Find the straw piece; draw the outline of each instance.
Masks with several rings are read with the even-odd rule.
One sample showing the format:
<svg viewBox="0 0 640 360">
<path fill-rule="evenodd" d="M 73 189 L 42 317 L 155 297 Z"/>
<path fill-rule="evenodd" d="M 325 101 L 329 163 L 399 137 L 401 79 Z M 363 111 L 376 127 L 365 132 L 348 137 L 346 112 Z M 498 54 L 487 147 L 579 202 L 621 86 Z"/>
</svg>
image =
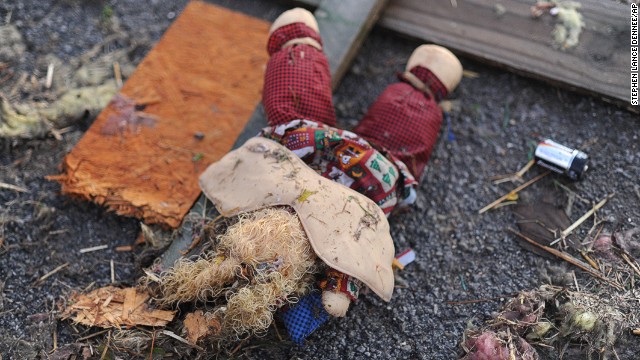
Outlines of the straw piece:
<svg viewBox="0 0 640 360">
<path fill-rule="evenodd" d="M 488 205 L 478 211 L 478 214 L 481 214 L 491 209 L 506 199 L 512 194 L 517 193 L 522 190 L 549 174 L 549 171 L 541 174 L 521 185 L 516 188 L 510 192 L 504 195 Z"/>
</svg>

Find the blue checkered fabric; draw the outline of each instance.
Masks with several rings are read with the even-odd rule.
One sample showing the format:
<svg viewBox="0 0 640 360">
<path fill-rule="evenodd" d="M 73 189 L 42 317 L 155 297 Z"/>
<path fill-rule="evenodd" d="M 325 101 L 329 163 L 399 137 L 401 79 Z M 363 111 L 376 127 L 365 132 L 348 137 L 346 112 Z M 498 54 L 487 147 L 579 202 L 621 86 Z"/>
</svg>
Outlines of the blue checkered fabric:
<svg viewBox="0 0 640 360">
<path fill-rule="evenodd" d="M 280 314 L 291 339 L 298 344 L 302 344 L 306 337 L 328 320 L 329 315 L 322 305 L 321 292 L 314 292 L 302 298 L 299 302 Z"/>
</svg>

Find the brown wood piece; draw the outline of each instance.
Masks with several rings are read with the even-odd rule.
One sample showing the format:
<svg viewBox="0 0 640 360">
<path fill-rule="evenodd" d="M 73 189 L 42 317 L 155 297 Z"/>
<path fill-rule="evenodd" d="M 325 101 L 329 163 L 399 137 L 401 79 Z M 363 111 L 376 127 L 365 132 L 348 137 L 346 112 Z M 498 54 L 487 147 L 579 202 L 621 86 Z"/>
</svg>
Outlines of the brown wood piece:
<svg viewBox="0 0 640 360">
<path fill-rule="evenodd" d="M 125 83 L 120 94 L 134 100 L 137 105 L 146 105 L 142 112 L 155 117 L 155 124 L 147 126 L 125 127 L 122 133 L 108 135 L 103 130 L 111 116 L 122 116 L 112 103 L 101 113 L 79 143 L 64 159 L 62 175 L 51 177 L 61 183 L 63 193 L 96 202 L 121 215 L 138 217 L 149 223 L 156 223 L 176 228 L 201 192 L 196 179 L 205 168 L 228 152 L 256 106 L 260 101 L 264 67 L 268 58 L 265 48 L 269 26 L 267 22 L 198 1 L 192 1 Z M 195 134 L 205 134 L 201 141 Z"/>
</svg>

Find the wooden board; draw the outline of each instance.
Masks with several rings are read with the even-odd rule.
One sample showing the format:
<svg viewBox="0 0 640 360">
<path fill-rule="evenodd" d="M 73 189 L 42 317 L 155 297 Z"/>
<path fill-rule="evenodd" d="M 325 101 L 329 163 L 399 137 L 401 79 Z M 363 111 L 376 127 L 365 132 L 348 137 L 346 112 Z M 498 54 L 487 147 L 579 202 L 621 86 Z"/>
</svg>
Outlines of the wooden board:
<svg viewBox="0 0 640 360">
<path fill-rule="evenodd" d="M 499 2 L 505 13 L 498 16 L 495 0 L 474 0 L 456 1 L 457 7 L 452 6 L 452 2 L 445 0 L 391 0 L 383 13 L 379 25 L 407 35 L 445 46 L 456 52 L 496 65 L 504 66 L 518 73 L 549 81 L 562 86 L 603 97 L 624 106 L 629 107 L 629 12 L 628 5 L 613 1 L 582 0 L 580 12 L 585 24 L 576 47 L 563 50 L 553 45 L 552 31 L 558 22 L 557 18 L 547 14 L 537 19 L 532 18 L 530 8 L 536 2 L 528 0 L 504 0 Z M 297 2 L 307 6 L 318 6 L 322 3 L 317 0 L 301 0 Z"/>
<path fill-rule="evenodd" d="M 324 0 L 316 10 L 314 14 L 318 21 L 319 27 L 324 44 L 324 50 L 329 60 L 332 76 L 332 87 L 337 87 L 366 36 L 381 12 L 386 0 Z M 189 219 L 201 219 L 203 214 L 211 218 L 215 217 L 216 213 L 214 208 L 204 195 L 201 195 L 191 211 L 194 216 L 186 219 L 179 230 L 178 236 L 162 256 L 161 266 L 165 268 L 170 267 L 183 254 L 187 252 L 192 241 L 194 229 L 198 225 Z M 246 126 L 236 140 L 233 147 L 237 148 L 250 138 L 256 135 L 263 127 L 267 126 L 266 117 L 262 106 L 260 104 L 255 110 Z"/>
<path fill-rule="evenodd" d="M 329 60 L 332 76 L 332 87 L 335 89 L 346 72 L 369 31 L 378 19 L 387 0 L 322 0 L 314 14 L 317 20 L 324 45 L 324 51 Z"/>
<path fill-rule="evenodd" d="M 155 124 L 115 126 L 124 114 L 113 102 L 101 113 L 79 143 L 64 159 L 62 175 L 55 177 L 62 185 L 63 193 L 94 201 L 122 215 L 139 217 L 148 223 L 156 223 L 176 228 L 200 194 L 198 175 L 210 164 L 228 152 L 261 98 L 264 66 L 268 58 L 265 46 L 268 34 L 269 23 L 202 2 L 195 1 L 188 4 L 180 16 L 126 82 L 120 94 L 134 101 L 138 108 L 145 106 L 143 112 L 155 117 Z"/>
</svg>

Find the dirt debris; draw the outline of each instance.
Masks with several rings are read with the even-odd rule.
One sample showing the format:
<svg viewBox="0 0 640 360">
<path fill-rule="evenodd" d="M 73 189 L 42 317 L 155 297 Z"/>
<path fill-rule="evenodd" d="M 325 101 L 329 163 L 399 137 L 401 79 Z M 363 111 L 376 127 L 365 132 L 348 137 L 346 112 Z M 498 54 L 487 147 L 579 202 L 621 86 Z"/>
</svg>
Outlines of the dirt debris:
<svg viewBox="0 0 640 360">
<path fill-rule="evenodd" d="M 30 74 L 24 71 L 17 75 L 8 62 L 9 70 L 16 79 L 5 92 L 0 85 L 0 91 L 6 95 L 0 97 L 0 137 L 17 138 L 38 138 L 46 135 L 52 130 L 63 128 L 74 124 L 81 119 L 96 115 L 106 106 L 117 91 L 116 75 L 113 64 L 117 64 L 119 77 L 128 77 L 135 68 L 131 61 L 131 54 L 146 41 L 143 37 L 134 41 L 122 32 L 116 32 L 81 56 L 63 61 L 54 55 L 47 53 L 36 60 L 36 68 L 44 68 L 48 70 L 45 74 L 35 70 Z M 0 54 L 0 63 L 5 52 L 16 60 L 26 47 L 16 26 L 2 26 L 0 30 L 1 38 L 11 42 L 5 46 L 0 45 L 3 50 Z M 103 52 L 103 48 L 118 47 L 108 52 Z"/>
<path fill-rule="evenodd" d="M 147 302 L 150 297 L 148 293 L 132 288 L 121 289 L 110 286 L 97 289 L 85 295 L 75 294 L 68 300 L 73 303 L 61 315 L 63 319 L 70 318 L 76 323 L 91 326 L 96 326 L 105 328 L 112 327 L 118 328 L 122 326 L 164 326 L 174 319 L 175 311 L 162 310 L 151 308 Z"/>
<path fill-rule="evenodd" d="M 481 359 L 483 354 L 493 353 L 495 355 L 513 354 L 511 343 L 515 342 L 518 346 L 514 359 L 523 360 L 540 358 L 533 345 L 556 347 L 561 355 L 569 347 L 585 347 L 587 356 L 598 354 L 602 360 L 614 358 L 614 346 L 622 331 L 631 331 L 631 327 L 638 322 L 638 315 L 635 309 L 634 299 L 638 294 L 637 290 L 614 294 L 607 292 L 596 293 L 581 291 L 572 291 L 562 287 L 544 285 L 536 289 L 522 292 L 504 305 L 501 311 L 483 326 L 472 326 L 465 331 L 465 339 L 461 345 L 466 354 L 463 359 Z"/>
<path fill-rule="evenodd" d="M 6 25 L 0 25 L 0 62 L 12 62 L 21 57 L 24 53 L 26 49 L 22 36 L 16 26 L 11 24 Z"/>
<path fill-rule="evenodd" d="M 211 336 L 217 335 L 221 329 L 221 324 L 211 313 L 205 313 L 201 310 L 197 310 L 186 315 L 184 321 L 184 326 L 188 341 L 193 344 L 197 344 L 202 339 Z"/>
</svg>

